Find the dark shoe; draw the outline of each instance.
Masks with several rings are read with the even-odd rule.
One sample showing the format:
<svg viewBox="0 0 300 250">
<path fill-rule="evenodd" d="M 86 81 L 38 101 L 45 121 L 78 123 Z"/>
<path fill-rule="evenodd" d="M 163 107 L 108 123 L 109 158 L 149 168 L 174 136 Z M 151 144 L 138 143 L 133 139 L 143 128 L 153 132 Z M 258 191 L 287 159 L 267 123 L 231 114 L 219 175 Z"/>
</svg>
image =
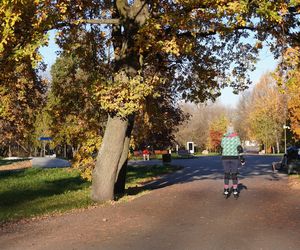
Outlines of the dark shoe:
<svg viewBox="0 0 300 250">
<path fill-rule="evenodd" d="M 225 196 L 229 195 L 229 189 L 227 188 L 226 190 L 224 187 L 224 195 L 227 195 Z"/>
<path fill-rule="evenodd" d="M 237 189 L 233 189 L 233 194 L 234 196 L 238 196 L 239 193 Z"/>
</svg>

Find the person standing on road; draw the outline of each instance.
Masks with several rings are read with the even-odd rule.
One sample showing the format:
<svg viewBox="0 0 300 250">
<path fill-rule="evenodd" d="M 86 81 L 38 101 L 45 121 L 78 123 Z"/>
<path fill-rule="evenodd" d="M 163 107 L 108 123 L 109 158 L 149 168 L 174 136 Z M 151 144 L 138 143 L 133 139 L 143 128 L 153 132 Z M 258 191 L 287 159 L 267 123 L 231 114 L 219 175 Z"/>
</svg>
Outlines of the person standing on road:
<svg viewBox="0 0 300 250">
<path fill-rule="evenodd" d="M 144 149 L 142 153 L 143 153 L 143 160 L 146 161 L 146 160 L 149 161 L 149 157 L 150 153 L 148 149 L 146 149 L 148 148 Z"/>
<path fill-rule="evenodd" d="M 221 142 L 222 152 L 222 162 L 224 169 L 224 195 L 229 195 L 229 182 L 231 178 L 232 180 L 233 188 L 233 192 L 234 196 L 238 196 L 238 176 L 237 178 L 238 172 L 238 167 L 240 166 L 241 162 L 240 156 L 241 148 L 241 142 L 239 136 L 234 131 L 232 126 L 228 126 L 227 133 L 224 134 Z"/>
</svg>

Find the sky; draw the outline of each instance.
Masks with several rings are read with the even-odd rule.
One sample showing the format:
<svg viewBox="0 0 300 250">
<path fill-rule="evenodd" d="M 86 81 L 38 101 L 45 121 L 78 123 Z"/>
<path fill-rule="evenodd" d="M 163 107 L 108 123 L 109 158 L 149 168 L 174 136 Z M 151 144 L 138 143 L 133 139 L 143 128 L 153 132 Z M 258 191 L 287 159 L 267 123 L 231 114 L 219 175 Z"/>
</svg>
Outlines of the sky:
<svg viewBox="0 0 300 250">
<path fill-rule="evenodd" d="M 264 47 L 261 51 L 259 57 L 259 59 L 256 65 L 256 70 L 250 73 L 250 78 L 253 84 L 249 87 L 251 88 L 258 82 L 260 78 L 264 73 L 274 71 L 277 65 L 278 61 L 274 59 L 272 54 L 267 47 Z M 235 107 L 237 104 L 239 99 L 239 95 L 233 94 L 232 90 L 233 89 L 228 87 L 223 90 L 221 95 L 218 100 L 219 101 L 223 104 L 227 106 Z"/>
<path fill-rule="evenodd" d="M 250 87 L 250 88 L 254 86 L 254 84 L 258 82 L 261 76 L 268 71 L 272 71 L 276 68 L 277 62 L 273 57 L 273 56 L 267 47 L 266 47 L 261 50 L 258 62 L 256 66 L 256 70 L 250 73 L 250 77 L 253 84 Z M 49 74 L 50 69 L 51 65 L 55 62 L 57 55 L 56 51 L 60 50 L 54 41 L 54 30 L 49 35 L 49 45 L 40 49 L 41 54 L 42 54 L 44 61 L 48 66 L 46 75 Z M 216 100 L 223 104 L 234 108 L 237 104 L 239 99 L 239 95 L 233 94 L 232 89 L 228 87 L 222 90 L 222 95 Z"/>
</svg>

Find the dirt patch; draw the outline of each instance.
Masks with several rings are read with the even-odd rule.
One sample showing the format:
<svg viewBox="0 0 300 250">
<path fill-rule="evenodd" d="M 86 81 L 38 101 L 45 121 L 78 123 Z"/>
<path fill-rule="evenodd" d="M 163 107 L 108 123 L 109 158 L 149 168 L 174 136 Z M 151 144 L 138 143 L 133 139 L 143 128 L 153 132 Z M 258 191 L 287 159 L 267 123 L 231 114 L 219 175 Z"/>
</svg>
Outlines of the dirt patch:
<svg viewBox="0 0 300 250">
<path fill-rule="evenodd" d="M 289 179 L 288 184 L 291 189 L 293 189 L 300 190 L 300 179 L 299 175 L 295 175 L 297 176 L 289 176 Z"/>
<path fill-rule="evenodd" d="M 30 160 L 26 160 L 24 161 L 15 162 L 13 163 L 5 166 L 1 166 L 0 169 L 0 171 L 5 171 L 16 170 L 30 168 L 32 167 L 32 161 Z"/>
</svg>

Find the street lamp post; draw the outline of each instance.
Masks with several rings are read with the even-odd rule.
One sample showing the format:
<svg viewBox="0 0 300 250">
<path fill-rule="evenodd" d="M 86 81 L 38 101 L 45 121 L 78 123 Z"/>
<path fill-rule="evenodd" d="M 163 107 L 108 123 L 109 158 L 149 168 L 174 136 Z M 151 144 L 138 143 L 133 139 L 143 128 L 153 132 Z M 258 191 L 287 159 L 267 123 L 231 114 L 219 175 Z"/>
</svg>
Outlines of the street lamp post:
<svg viewBox="0 0 300 250">
<path fill-rule="evenodd" d="M 286 138 L 286 129 L 290 129 L 290 127 L 286 125 L 283 125 L 284 133 L 284 139 L 285 147 L 284 145 L 285 151 L 285 155 L 287 152 Z"/>
</svg>

